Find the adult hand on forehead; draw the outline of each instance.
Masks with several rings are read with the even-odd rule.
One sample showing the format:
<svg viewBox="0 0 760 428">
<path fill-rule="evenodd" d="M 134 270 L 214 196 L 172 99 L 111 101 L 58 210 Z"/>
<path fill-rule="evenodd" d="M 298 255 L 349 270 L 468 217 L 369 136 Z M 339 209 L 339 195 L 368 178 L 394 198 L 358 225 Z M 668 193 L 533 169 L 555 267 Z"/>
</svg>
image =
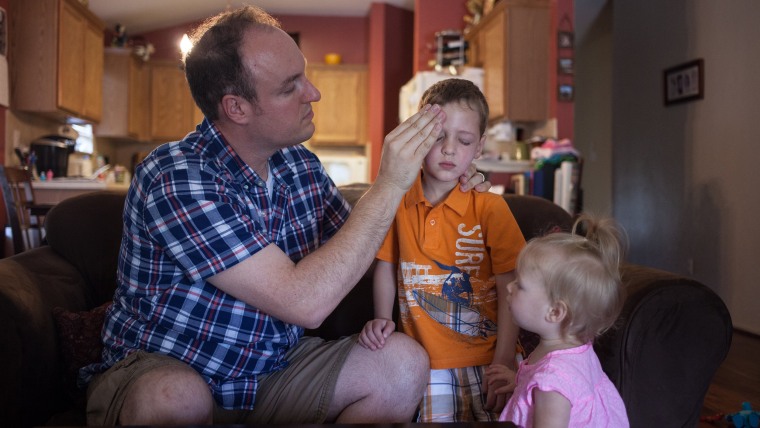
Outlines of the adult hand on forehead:
<svg viewBox="0 0 760 428">
<path fill-rule="evenodd" d="M 402 123 L 387 135 L 384 140 L 379 173 L 376 181 L 383 181 L 393 185 L 405 191 L 410 187 L 418 175 L 423 160 L 437 139 L 442 129 L 442 123 L 445 119 L 445 114 L 439 105 L 426 105 L 418 112 Z"/>
</svg>

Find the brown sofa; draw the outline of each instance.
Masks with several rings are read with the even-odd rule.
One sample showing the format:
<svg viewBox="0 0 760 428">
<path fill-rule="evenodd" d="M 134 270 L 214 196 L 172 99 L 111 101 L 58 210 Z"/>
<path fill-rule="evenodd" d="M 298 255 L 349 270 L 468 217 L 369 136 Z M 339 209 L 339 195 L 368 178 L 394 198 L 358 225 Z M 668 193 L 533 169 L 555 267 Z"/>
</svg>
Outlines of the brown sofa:
<svg viewBox="0 0 760 428">
<path fill-rule="evenodd" d="M 76 367 L 89 359 L 97 358 L 97 331 L 100 327 L 101 305 L 111 299 L 115 284 L 115 273 L 122 226 L 123 195 L 101 192 L 79 196 L 62 202 L 51 211 L 46 221 L 48 245 L 0 261 L 0 370 L 3 381 L 0 385 L 0 415 L 7 426 L 71 425 L 84 424 L 83 393 L 73 385 Z M 732 327 L 729 313 L 720 298 L 706 286 L 694 280 L 641 266 L 628 265 L 622 271 L 629 297 L 615 328 L 598 340 L 595 346 L 605 370 L 622 394 L 633 427 L 666 426 L 696 426 L 704 396 L 715 371 L 725 357 L 730 345 Z M 367 274 L 320 328 L 308 332 L 330 339 L 357 332 L 372 315 L 371 276 Z M 506 199 L 527 239 L 555 228 L 568 229 L 572 218 L 556 205 L 537 197 L 506 195 Z M 356 201 L 366 189 L 366 185 L 352 185 L 340 188 L 350 201 Z"/>
</svg>

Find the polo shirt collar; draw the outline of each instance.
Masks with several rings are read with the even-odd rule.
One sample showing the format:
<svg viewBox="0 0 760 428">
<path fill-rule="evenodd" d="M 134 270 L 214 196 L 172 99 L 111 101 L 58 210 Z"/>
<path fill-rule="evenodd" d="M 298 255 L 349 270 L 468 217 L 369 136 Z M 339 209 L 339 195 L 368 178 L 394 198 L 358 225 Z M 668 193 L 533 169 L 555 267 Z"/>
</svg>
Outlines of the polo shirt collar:
<svg viewBox="0 0 760 428">
<path fill-rule="evenodd" d="M 443 204 L 456 212 L 460 216 L 464 215 L 470 203 L 470 199 L 472 198 L 471 192 L 463 192 L 459 190 L 457 185 L 449 194 L 443 202 Z M 421 170 L 415 182 L 407 193 L 404 198 L 404 203 L 406 208 L 422 203 L 423 204 L 430 205 L 430 204 L 425 197 L 422 185 L 422 172 Z"/>
</svg>

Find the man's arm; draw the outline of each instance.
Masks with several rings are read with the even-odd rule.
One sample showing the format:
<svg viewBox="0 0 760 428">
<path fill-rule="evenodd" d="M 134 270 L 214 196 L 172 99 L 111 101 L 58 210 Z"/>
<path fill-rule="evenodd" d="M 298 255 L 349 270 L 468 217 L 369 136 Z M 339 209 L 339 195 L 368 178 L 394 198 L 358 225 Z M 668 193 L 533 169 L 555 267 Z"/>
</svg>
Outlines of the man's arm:
<svg viewBox="0 0 760 428">
<path fill-rule="evenodd" d="M 423 109 L 396 128 L 385 138 L 378 177 L 373 185 L 354 207 L 346 223 L 326 244 L 295 263 L 275 245 L 270 245 L 242 262 L 210 278 L 210 282 L 220 289 L 253 306 L 283 321 L 309 328 L 317 328 L 359 280 L 373 261 L 391 223 L 401 199 L 416 178 L 424 158 L 440 132 L 445 115 L 438 105 Z"/>
</svg>

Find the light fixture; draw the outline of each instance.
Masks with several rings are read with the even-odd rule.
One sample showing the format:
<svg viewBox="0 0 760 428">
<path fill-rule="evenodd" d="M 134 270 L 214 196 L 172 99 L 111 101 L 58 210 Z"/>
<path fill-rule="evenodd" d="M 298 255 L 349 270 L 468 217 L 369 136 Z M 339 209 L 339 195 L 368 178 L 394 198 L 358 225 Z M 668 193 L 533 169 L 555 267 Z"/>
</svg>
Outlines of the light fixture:
<svg viewBox="0 0 760 428">
<path fill-rule="evenodd" d="M 180 42 L 180 50 L 182 54 L 183 58 L 189 53 L 193 46 L 187 34 L 183 34 L 182 38 Z"/>
</svg>

